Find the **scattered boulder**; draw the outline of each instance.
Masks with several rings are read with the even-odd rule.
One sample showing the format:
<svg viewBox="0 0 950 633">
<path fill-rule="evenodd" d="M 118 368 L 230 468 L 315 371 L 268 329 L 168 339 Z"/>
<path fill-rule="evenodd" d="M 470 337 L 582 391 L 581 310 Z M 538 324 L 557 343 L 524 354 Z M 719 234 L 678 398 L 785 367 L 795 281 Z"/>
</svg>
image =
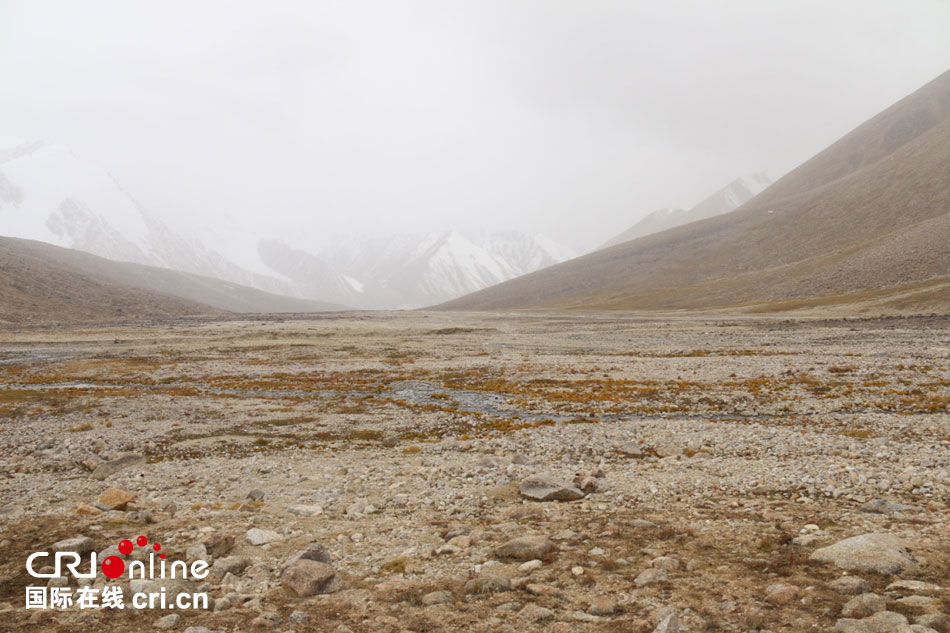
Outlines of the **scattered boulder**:
<svg viewBox="0 0 950 633">
<path fill-rule="evenodd" d="M 154 628 L 161 630 L 166 630 L 174 628 L 179 624 L 180 618 L 180 614 L 170 614 L 157 619 L 153 624 Z"/>
<path fill-rule="evenodd" d="M 866 629 L 870 633 L 892 633 L 909 624 L 907 618 L 903 615 L 895 612 L 885 611 L 880 611 L 867 618 L 863 619 Z"/>
<path fill-rule="evenodd" d="M 336 571 L 328 564 L 306 559 L 301 559 L 286 568 L 281 576 L 281 585 L 290 590 L 300 597 L 307 597 L 319 594 L 330 593 L 338 588 L 332 581 L 336 578 Z"/>
<path fill-rule="evenodd" d="M 914 620 L 914 624 L 926 627 L 934 630 L 940 633 L 950 633 L 950 617 L 942 613 L 935 613 L 933 614 L 927 614 L 919 616 Z"/>
<path fill-rule="evenodd" d="M 539 622 L 552 619 L 555 617 L 555 613 L 551 610 L 532 603 L 528 603 L 518 612 L 518 616 L 532 622 Z"/>
<path fill-rule="evenodd" d="M 127 491 L 117 488 L 110 487 L 103 492 L 97 499 L 97 506 L 103 510 L 125 510 L 129 503 L 135 499 L 135 495 Z"/>
<path fill-rule="evenodd" d="M 267 544 L 281 539 L 281 536 L 277 532 L 270 530 L 266 530 L 258 528 L 251 528 L 246 532 L 245 537 L 249 544 L 256 546 Z"/>
<path fill-rule="evenodd" d="M 147 462 L 145 456 L 137 453 L 124 453 L 115 459 L 99 464 L 92 473 L 93 478 L 101 481 L 118 472 L 127 468 L 144 465 Z"/>
<path fill-rule="evenodd" d="M 942 592 L 942 586 L 922 581 L 901 579 L 890 583 L 884 590 L 889 593 L 896 593 L 902 595 L 908 595 L 915 594 L 932 596 Z"/>
<path fill-rule="evenodd" d="M 664 618 L 654 630 L 653 633 L 680 633 L 680 620 L 679 622 L 680 615 L 678 610 L 674 610 Z"/>
<path fill-rule="evenodd" d="M 865 503 L 858 508 L 859 512 L 885 514 L 887 515 L 914 510 L 913 506 L 906 505 L 881 498 L 876 498 Z"/>
<path fill-rule="evenodd" d="M 799 595 L 800 588 L 794 585 L 784 584 L 776 584 L 767 587 L 765 601 L 771 604 L 779 605 L 791 603 Z"/>
<path fill-rule="evenodd" d="M 438 591 L 433 591 L 422 596 L 421 603 L 425 606 L 432 606 L 434 605 L 451 603 L 453 600 L 453 595 L 450 591 L 444 590 L 436 590 Z"/>
<path fill-rule="evenodd" d="M 80 536 L 62 540 L 53 544 L 51 548 L 53 552 L 75 552 L 81 555 L 88 554 L 94 550 L 94 542 L 91 538 L 84 536 Z"/>
<path fill-rule="evenodd" d="M 216 559 L 212 566 L 211 573 L 211 577 L 219 580 L 229 573 L 236 575 L 241 574 L 250 562 L 245 558 L 237 556 L 231 556 Z"/>
<path fill-rule="evenodd" d="M 886 611 L 886 601 L 880 596 L 873 593 L 863 593 L 853 598 L 846 603 L 842 609 L 841 615 L 845 618 L 863 618 L 868 617 L 878 612 Z"/>
<path fill-rule="evenodd" d="M 830 589 L 838 593 L 846 595 L 856 595 L 869 592 L 871 591 L 871 585 L 865 580 L 856 576 L 843 576 L 830 582 L 828 585 Z"/>
<path fill-rule="evenodd" d="M 525 536 L 513 539 L 496 548 L 495 553 L 499 558 L 506 559 L 514 559 L 528 561 L 536 559 L 545 560 L 549 558 L 556 550 L 556 546 L 551 540 L 544 536 Z"/>
<path fill-rule="evenodd" d="M 651 584 L 663 582 L 669 579 L 669 574 L 665 569 L 651 568 L 645 570 L 638 575 L 634 581 L 637 587 L 642 587 Z"/>
<path fill-rule="evenodd" d="M 215 532 L 207 539 L 203 543 L 206 547 L 208 553 L 213 557 L 219 557 L 226 556 L 232 551 L 234 544 L 234 537 L 229 534 L 219 532 Z"/>
<path fill-rule="evenodd" d="M 620 612 L 620 605 L 614 600 L 605 596 L 600 596 L 592 600 L 588 613 L 597 616 L 609 616 L 614 615 Z"/>
<path fill-rule="evenodd" d="M 315 516 L 323 513 L 323 508 L 318 505 L 312 505 L 296 504 L 288 507 L 287 511 L 291 514 L 299 516 Z"/>
<path fill-rule="evenodd" d="M 508 578 L 496 576 L 486 575 L 471 579 L 465 583 L 463 590 L 465 594 L 487 594 L 511 590 L 511 584 Z"/>
<path fill-rule="evenodd" d="M 889 534 L 871 533 L 849 538 L 827 547 L 816 550 L 810 557 L 811 560 L 833 563 L 840 568 L 851 571 L 863 571 L 884 574 L 894 574 L 916 567 L 916 562 L 899 540 Z"/>
<path fill-rule="evenodd" d="M 638 442 L 626 442 L 618 447 L 618 451 L 622 456 L 636 458 L 642 458 L 647 456 L 648 450 L 644 445 Z"/>
<path fill-rule="evenodd" d="M 583 498 L 585 493 L 572 485 L 548 475 L 534 475 L 523 480 L 520 485 L 520 494 L 524 497 L 536 501 L 571 501 Z"/>
</svg>

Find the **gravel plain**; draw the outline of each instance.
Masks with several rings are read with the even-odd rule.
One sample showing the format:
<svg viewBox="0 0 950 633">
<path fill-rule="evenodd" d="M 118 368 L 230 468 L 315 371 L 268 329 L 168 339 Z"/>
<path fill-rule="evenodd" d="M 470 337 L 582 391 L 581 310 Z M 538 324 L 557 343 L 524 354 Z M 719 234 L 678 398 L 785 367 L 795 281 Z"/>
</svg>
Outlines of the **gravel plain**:
<svg viewBox="0 0 950 633">
<path fill-rule="evenodd" d="M 0 629 L 82 631 L 201 630 L 220 631 L 718 631 L 950 632 L 950 317 L 863 319 L 612 314 L 482 314 L 410 312 L 254 317 L 3 329 L 0 339 Z M 174 560 L 202 558 L 213 566 L 210 578 L 191 587 L 212 597 L 208 611 L 24 610 L 25 558 L 64 539 L 88 537 L 101 558 L 121 540 L 142 534 Z"/>
</svg>

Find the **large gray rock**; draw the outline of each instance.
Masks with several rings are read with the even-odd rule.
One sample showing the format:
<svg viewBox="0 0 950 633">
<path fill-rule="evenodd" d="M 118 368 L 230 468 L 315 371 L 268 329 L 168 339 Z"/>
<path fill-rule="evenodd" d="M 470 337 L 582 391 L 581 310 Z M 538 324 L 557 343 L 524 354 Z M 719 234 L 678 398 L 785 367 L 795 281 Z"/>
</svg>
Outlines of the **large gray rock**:
<svg viewBox="0 0 950 633">
<path fill-rule="evenodd" d="M 510 558 L 527 561 L 537 559 L 544 560 L 549 558 L 552 553 L 556 550 L 555 544 L 545 536 L 525 536 L 523 537 L 515 538 L 496 548 L 495 553 L 499 558 Z"/>
<path fill-rule="evenodd" d="M 146 463 L 146 459 L 143 455 L 135 453 L 125 453 L 114 459 L 101 464 L 92 472 L 92 477 L 100 481 L 122 470 L 130 467 L 143 465 Z"/>
<path fill-rule="evenodd" d="M 307 597 L 319 594 L 330 593 L 338 589 L 339 583 L 335 583 L 336 572 L 330 565 L 312 560 L 301 559 L 286 568 L 281 577 L 281 585 L 301 597 Z"/>
<path fill-rule="evenodd" d="M 536 501 L 570 501 L 584 498 L 584 492 L 570 484 L 548 475 L 534 475 L 522 481 L 520 487 L 520 494 L 526 498 Z"/>
<path fill-rule="evenodd" d="M 833 563 L 840 568 L 851 571 L 867 571 L 883 574 L 893 574 L 916 567 L 916 561 L 897 538 L 887 534 L 871 533 L 849 538 L 827 547 L 816 550 L 810 557 L 811 560 Z"/>
</svg>

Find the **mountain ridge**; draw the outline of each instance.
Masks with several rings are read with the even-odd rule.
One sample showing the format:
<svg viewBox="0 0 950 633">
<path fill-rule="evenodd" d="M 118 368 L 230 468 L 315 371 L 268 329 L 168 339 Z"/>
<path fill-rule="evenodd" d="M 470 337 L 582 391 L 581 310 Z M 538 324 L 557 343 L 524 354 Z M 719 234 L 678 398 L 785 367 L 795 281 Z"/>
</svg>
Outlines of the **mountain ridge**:
<svg viewBox="0 0 950 633">
<path fill-rule="evenodd" d="M 703 309 L 771 303 L 875 290 L 886 292 L 886 286 L 937 279 L 950 273 L 946 249 L 950 239 L 950 70 L 840 138 L 735 211 L 626 242 L 439 306 L 448 309 L 582 308 L 613 309 Z"/>
</svg>

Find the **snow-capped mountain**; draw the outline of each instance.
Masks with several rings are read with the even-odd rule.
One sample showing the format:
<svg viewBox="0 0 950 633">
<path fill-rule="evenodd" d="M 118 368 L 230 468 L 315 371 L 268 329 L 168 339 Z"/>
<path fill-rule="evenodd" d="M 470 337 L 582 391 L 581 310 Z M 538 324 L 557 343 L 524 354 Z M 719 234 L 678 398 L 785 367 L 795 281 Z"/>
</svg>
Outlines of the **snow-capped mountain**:
<svg viewBox="0 0 950 633">
<path fill-rule="evenodd" d="M 608 241 L 600 248 L 605 248 L 648 235 L 700 220 L 730 212 L 747 202 L 767 188 L 772 182 L 763 171 L 752 175 L 738 178 L 689 209 L 663 209 L 655 211 L 642 219 L 627 230 Z"/>
<path fill-rule="evenodd" d="M 63 145 L 40 142 L 22 142 L 10 139 L 0 139 L 0 234 L 10 236 L 37 240 L 98 255 L 109 259 L 151 265 L 204 275 L 285 295 L 301 296 L 291 284 L 273 277 L 245 270 L 197 240 L 180 235 L 141 206 L 115 182 L 106 171 L 79 159 Z"/>
<path fill-rule="evenodd" d="M 543 236 L 532 236 L 515 231 L 466 233 L 455 231 L 445 231 L 390 236 L 344 241 L 316 255 L 293 249 L 279 242 L 262 242 L 259 249 L 263 260 L 276 271 L 302 285 L 319 280 L 322 288 L 332 286 L 338 294 L 323 295 L 335 301 L 366 308 L 407 309 L 437 304 L 571 258 L 576 254 Z"/>
<path fill-rule="evenodd" d="M 181 235 L 135 201 L 104 169 L 81 160 L 63 145 L 0 138 L 0 235 L 37 240 L 90 253 L 113 260 L 144 264 L 204 275 L 284 295 L 370 309 L 413 308 L 439 303 L 574 257 L 574 253 L 543 236 L 533 236 L 517 232 L 435 232 L 343 241 L 328 250 L 314 253 L 273 240 L 261 240 L 251 222 L 218 228 L 213 249 L 198 239 Z M 221 255 L 222 249 L 233 257 Z"/>
</svg>

